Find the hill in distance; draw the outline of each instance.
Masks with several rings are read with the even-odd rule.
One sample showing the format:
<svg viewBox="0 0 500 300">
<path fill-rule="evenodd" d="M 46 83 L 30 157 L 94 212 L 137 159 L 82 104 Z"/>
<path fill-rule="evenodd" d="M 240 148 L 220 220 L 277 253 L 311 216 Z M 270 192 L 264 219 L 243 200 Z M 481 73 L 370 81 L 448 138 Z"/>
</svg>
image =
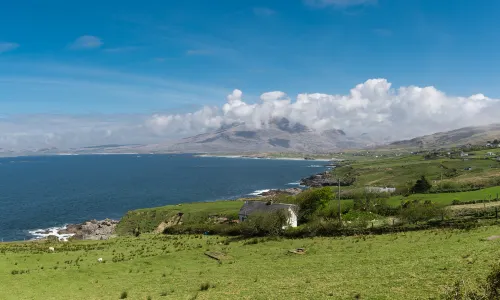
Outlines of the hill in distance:
<svg viewBox="0 0 500 300">
<path fill-rule="evenodd" d="M 441 132 L 429 135 L 418 137 L 412 139 L 399 141 L 391 143 L 389 146 L 393 147 L 410 148 L 434 148 L 460 146 L 470 144 L 475 145 L 480 144 L 484 144 L 488 141 L 492 141 L 496 139 L 500 139 L 500 124 L 491 124 L 484 126 L 466 127 L 445 132 Z"/>
<path fill-rule="evenodd" d="M 244 123 L 236 123 L 223 126 L 215 131 L 186 138 L 165 148 L 169 151 L 174 152 L 222 153 L 278 152 L 324 153 L 330 152 L 333 150 L 356 148 L 362 148 L 370 145 L 370 141 L 361 137 L 350 137 L 343 131 L 339 129 L 332 129 L 319 132 L 311 129 L 304 125 L 299 123 L 293 123 L 285 118 L 277 118 L 271 120 L 267 126 L 257 129 L 248 126 Z"/>
</svg>

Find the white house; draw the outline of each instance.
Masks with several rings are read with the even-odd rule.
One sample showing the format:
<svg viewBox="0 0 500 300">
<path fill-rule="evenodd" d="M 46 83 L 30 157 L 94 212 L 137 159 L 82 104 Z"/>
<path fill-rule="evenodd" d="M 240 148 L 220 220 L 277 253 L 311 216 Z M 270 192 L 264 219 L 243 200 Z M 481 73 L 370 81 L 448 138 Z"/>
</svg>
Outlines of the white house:
<svg viewBox="0 0 500 300">
<path fill-rule="evenodd" d="M 239 218 L 240 222 L 244 221 L 250 216 L 255 213 L 270 213 L 282 210 L 286 212 L 288 216 L 287 221 L 287 225 L 283 227 L 297 227 L 298 213 L 298 206 L 291 204 L 273 203 L 258 201 L 246 201 L 242 207 L 239 212 Z"/>
<path fill-rule="evenodd" d="M 468 153 L 462 152 L 460 154 L 461 157 L 468 157 Z"/>
<path fill-rule="evenodd" d="M 392 193 L 396 191 L 396 188 L 392 187 L 365 187 L 365 189 L 367 192 L 378 193 Z"/>
</svg>

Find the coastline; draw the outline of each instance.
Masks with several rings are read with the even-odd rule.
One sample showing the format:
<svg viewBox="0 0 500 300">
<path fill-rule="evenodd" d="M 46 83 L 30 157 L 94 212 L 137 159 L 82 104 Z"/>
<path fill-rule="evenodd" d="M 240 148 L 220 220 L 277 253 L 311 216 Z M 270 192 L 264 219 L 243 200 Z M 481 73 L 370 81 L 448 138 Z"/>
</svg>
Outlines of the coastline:
<svg viewBox="0 0 500 300">
<path fill-rule="evenodd" d="M 196 154 L 198 155 L 194 155 L 194 157 L 202 157 L 221 158 L 242 159 L 251 159 L 272 160 L 278 160 L 299 161 L 308 161 L 327 162 L 331 162 L 332 160 L 333 159 L 319 158 L 314 158 L 312 159 L 296 157 L 274 157 L 264 156 L 242 155 L 227 155 L 207 154 Z"/>
<path fill-rule="evenodd" d="M 49 236 L 56 237 L 63 242 L 75 237 L 76 233 L 75 226 L 80 226 L 84 224 L 89 223 L 92 221 L 87 221 L 81 224 L 69 223 L 54 224 L 56 225 L 48 228 L 32 227 L 29 229 L 22 229 L 29 234 L 24 241 L 34 241 L 47 239 Z M 278 160 L 287 161 L 311 161 L 312 165 L 307 167 L 316 168 L 328 168 L 330 167 L 323 163 L 333 162 L 328 159 L 309 159 L 297 157 L 272 157 L 240 155 L 224 155 L 202 154 L 191 154 L 191 157 L 209 157 L 220 158 L 253 159 Z M 250 198 L 258 198 L 272 191 L 286 190 L 285 186 L 293 186 L 302 188 L 306 188 L 299 183 L 302 178 L 296 178 L 293 182 L 285 183 L 283 187 L 271 187 L 264 185 L 249 193 L 244 195 L 242 194 L 238 199 L 249 197 Z M 112 153 L 119 155 L 137 155 L 134 153 Z M 13 240 L 7 240 L 10 242 L 23 241 L 21 236 L 21 239 Z M 77 156 L 78 154 L 57 154 L 60 155 L 73 155 Z M 95 238 L 100 239 L 102 235 L 99 235 Z M 236 199 L 227 199 L 227 201 L 233 201 Z M 100 153 L 90 154 L 91 155 L 100 155 Z M 77 232 L 81 234 L 81 227 Z M 211 201 L 200 201 L 203 202 L 213 202 Z M 312 172 L 309 174 L 314 174 L 317 172 Z M 123 216 L 115 221 L 119 221 Z M 88 234 L 93 235 L 89 232 Z"/>
</svg>

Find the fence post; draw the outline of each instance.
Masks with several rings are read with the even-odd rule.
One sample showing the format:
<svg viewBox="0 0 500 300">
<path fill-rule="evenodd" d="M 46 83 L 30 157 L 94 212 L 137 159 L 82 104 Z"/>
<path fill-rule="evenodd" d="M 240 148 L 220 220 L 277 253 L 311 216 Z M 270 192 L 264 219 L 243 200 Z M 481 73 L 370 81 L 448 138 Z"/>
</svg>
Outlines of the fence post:
<svg viewBox="0 0 500 300">
<path fill-rule="evenodd" d="M 495 218 L 498 219 L 498 207 L 495 207 Z"/>
<path fill-rule="evenodd" d="M 496 195 L 496 200 L 498 201 L 499 200 L 498 196 L 498 192 Z"/>
</svg>

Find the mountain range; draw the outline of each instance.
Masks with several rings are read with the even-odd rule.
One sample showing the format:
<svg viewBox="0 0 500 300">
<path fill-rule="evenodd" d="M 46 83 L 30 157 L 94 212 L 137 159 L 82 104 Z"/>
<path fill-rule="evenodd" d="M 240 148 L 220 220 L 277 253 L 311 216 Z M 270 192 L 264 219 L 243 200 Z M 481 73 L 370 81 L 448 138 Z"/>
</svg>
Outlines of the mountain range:
<svg viewBox="0 0 500 300">
<path fill-rule="evenodd" d="M 391 143 L 390 146 L 394 147 L 413 148 L 429 148 L 450 147 L 471 144 L 475 145 L 478 144 L 482 144 L 500 138 L 500 124 L 490 124 L 490 125 L 470 127 L 464 127 L 462 128 L 444 132 L 440 132 L 429 135 L 418 137 L 412 139 L 399 141 Z"/>
<path fill-rule="evenodd" d="M 123 145 L 110 144 L 62 150 L 54 147 L 13 152 L 0 149 L 0 155 L 6 156 L 21 155 L 66 154 L 127 153 L 205 153 L 210 154 L 235 153 L 270 153 L 274 152 L 303 153 L 329 153 L 347 149 L 384 148 L 397 148 L 401 149 L 420 148 L 436 148 L 457 146 L 469 144 L 480 144 L 500 138 L 500 124 L 493 124 L 485 126 L 467 127 L 433 134 L 400 141 L 392 142 L 385 140 L 375 140 L 368 134 L 352 136 L 340 129 L 331 129 L 320 131 L 314 130 L 300 123 L 293 123 L 285 118 L 276 118 L 258 128 L 242 123 L 225 124 L 216 130 L 182 139 L 177 141 L 146 145 L 135 144 Z"/>
<path fill-rule="evenodd" d="M 247 126 L 245 123 L 237 123 L 226 125 L 215 131 L 186 138 L 177 143 L 168 146 L 168 150 L 176 152 L 205 152 L 209 153 L 256 152 L 293 152 L 316 153 L 323 153 L 341 149 L 366 147 L 372 143 L 361 137 L 353 137 L 349 136 L 343 131 L 339 129 L 332 129 L 321 131 L 315 131 L 300 123 L 293 123 L 285 118 L 277 118 L 272 120 L 267 124 L 258 129 Z"/>
</svg>

